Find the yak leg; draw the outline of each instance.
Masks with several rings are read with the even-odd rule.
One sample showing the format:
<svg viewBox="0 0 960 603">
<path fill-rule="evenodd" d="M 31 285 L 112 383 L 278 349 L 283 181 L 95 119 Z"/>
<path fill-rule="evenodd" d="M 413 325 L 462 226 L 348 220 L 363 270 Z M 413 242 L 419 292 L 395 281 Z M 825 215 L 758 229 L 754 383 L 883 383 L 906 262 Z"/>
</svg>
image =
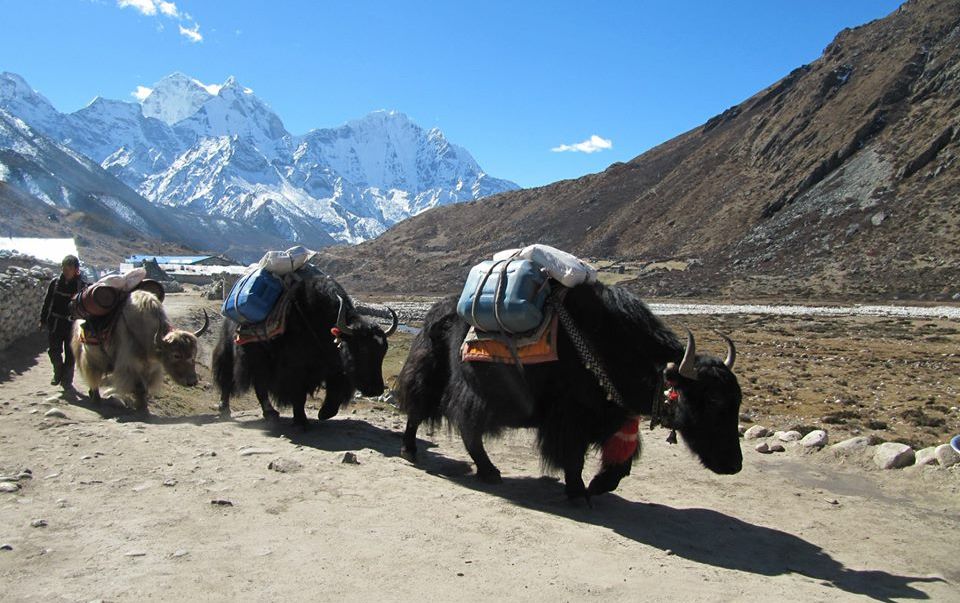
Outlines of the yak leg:
<svg viewBox="0 0 960 603">
<path fill-rule="evenodd" d="M 582 473 L 584 465 L 584 458 L 587 447 L 585 446 L 571 446 L 572 449 L 567 452 L 563 462 L 565 489 L 568 498 L 573 499 L 582 497 L 589 500 L 589 495 L 582 478 Z"/>
<path fill-rule="evenodd" d="M 275 425 L 279 422 L 279 413 L 272 405 L 269 398 L 269 393 L 266 387 L 260 383 L 255 383 L 255 393 L 262 410 L 263 417 L 268 424 Z"/>
<path fill-rule="evenodd" d="M 589 495 L 597 495 L 612 491 L 616 489 L 623 478 L 629 475 L 633 460 L 632 458 L 623 463 L 603 467 L 594 477 L 591 481 L 587 491 Z"/>
<path fill-rule="evenodd" d="M 305 430 L 309 429 L 309 421 L 306 416 L 305 411 L 306 393 L 304 393 L 291 402 L 293 409 L 293 424 Z"/>
<path fill-rule="evenodd" d="M 149 414 L 147 407 L 147 389 L 142 380 L 138 380 L 134 388 L 134 410 L 137 415 L 146 416 Z"/>
<path fill-rule="evenodd" d="M 218 409 L 219 414 L 221 419 L 231 419 L 230 393 L 224 390 L 221 394 Z"/>
<path fill-rule="evenodd" d="M 469 454 L 476 464 L 478 479 L 486 483 L 496 484 L 502 482 L 501 473 L 493 464 L 486 453 L 482 440 L 482 431 L 477 428 L 469 427 L 471 428 L 461 429 L 461 436 L 465 446 Z"/>
<path fill-rule="evenodd" d="M 339 375 L 327 380 L 324 401 L 318 414 L 318 419 L 321 421 L 331 418 L 337 415 L 342 404 L 348 400 L 352 392 L 352 389 L 345 375 Z"/>
<path fill-rule="evenodd" d="M 416 412 L 410 412 L 404 433 L 402 437 L 402 441 L 400 453 L 401 458 L 411 462 L 415 462 L 417 450 L 416 439 L 417 432 L 422 420 Z"/>
</svg>

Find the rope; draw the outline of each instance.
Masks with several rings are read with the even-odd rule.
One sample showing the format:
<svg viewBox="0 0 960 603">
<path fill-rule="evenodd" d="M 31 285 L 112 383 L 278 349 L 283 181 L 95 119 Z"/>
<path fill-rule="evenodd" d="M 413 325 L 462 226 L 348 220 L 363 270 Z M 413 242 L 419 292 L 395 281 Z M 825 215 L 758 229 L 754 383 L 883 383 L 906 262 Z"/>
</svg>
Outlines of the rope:
<svg viewBox="0 0 960 603">
<path fill-rule="evenodd" d="M 591 343 L 586 339 L 560 300 L 554 302 L 560 321 L 584 365 L 595 377 L 606 395 L 606 399 L 625 409 L 626 406 L 619 392 L 604 367 Z"/>
</svg>

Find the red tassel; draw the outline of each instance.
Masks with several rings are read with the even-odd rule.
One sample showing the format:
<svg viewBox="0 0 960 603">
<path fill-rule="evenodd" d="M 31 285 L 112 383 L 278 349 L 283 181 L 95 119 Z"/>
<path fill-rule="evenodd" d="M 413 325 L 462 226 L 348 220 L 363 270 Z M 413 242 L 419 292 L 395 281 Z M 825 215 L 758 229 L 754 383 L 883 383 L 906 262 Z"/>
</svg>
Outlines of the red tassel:
<svg viewBox="0 0 960 603">
<path fill-rule="evenodd" d="M 334 338 L 341 338 L 342 334 L 340 329 L 336 327 L 334 327 L 330 329 L 330 331 Z"/>
<path fill-rule="evenodd" d="M 638 443 L 639 418 L 635 417 L 627 420 L 622 426 L 619 431 L 612 435 L 603 446 L 601 456 L 603 465 L 607 466 L 621 464 L 631 459 L 637 449 Z"/>
</svg>

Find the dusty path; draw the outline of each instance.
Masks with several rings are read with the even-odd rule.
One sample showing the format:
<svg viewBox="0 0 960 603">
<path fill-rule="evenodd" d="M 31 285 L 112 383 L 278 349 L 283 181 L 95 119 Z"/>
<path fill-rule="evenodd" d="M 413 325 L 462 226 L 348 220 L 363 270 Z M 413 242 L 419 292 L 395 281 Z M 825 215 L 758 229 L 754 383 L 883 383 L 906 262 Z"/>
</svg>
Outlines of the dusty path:
<svg viewBox="0 0 960 603">
<path fill-rule="evenodd" d="M 817 601 L 858 599 L 960 601 L 960 471 L 926 468 L 884 473 L 797 452 L 763 457 L 745 445 L 744 470 L 736 476 L 718 477 L 701 468 L 681 447 L 665 444 L 663 432 L 645 433 L 645 454 L 616 494 L 595 498 L 592 507 L 564 500 L 560 484 L 542 476 L 527 433 L 519 432 L 489 447 L 506 480 L 496 487 L 477 484 L 460 441 L 443 431 L 421 436 L 432 444 L 417 467 L 397 457 L 402 419 L 388 406 L 366 403 L 303 435 L 291 429 L 287 418 L 278 433 L 265 432 L 253 412 L 224 423 L 210 415 L 156 418 L 149 423 L 134 422 L 114 409 L 90 409 L 85 402 L 52 401 L 45 358 L 25 358 L 11 378 L 0 376 L 0 475 L 31 469 L 34 479 L 20 479 L 21 491 L 0 494 L 0 542 L 13 548 L 0 551 L 0 598 L 6 601 L 267 600 L 462 600 L 485 599 L 556 600 Z M 359 465 L 340 463 L 345 451 L 355 451 Z M 44 417 L 49 407 L 61 408 L 68 419 Z M 292 470 L 283 474 L 267 467 L 278 459 Z M 228 500 L 233 506 L 213 505 L 211 500 Z"/>
</svg>

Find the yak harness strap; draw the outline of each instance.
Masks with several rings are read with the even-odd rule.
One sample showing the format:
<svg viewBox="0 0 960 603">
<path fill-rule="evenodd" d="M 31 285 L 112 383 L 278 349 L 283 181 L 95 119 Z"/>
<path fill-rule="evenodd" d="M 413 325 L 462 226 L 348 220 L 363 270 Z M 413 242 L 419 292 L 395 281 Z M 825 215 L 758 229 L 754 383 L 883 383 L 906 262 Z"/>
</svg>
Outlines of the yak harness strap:
<svg viewBox="0 0 960 603">
<path fill-rule="evenodd" d="M 657 396 L 655 400 L 651 416 L 649 429 L 651 430 L 658 425 L 671 429 L 666 441 L 672 444 L 677 444 L 676 429 L 673 424 L 674 406 L 679 401 L 679 393 L 676 389 L 676 384 L 670 381 L 666 382 L 668 388 L 663 393 L 663 397 Z"/>
<path fill-rule="evenodd" d="M 616 388 L 590 342 L 585 338 L 573 319 L 562 304 L 562 298 L 553 300 L 559 320 L 571 341 L 580 359 L 588 370 L 594 375 L 604 392 L 607 400 L 614 403 L 622 408 L 627 408 L 619 392 Z"/>
</svg>

